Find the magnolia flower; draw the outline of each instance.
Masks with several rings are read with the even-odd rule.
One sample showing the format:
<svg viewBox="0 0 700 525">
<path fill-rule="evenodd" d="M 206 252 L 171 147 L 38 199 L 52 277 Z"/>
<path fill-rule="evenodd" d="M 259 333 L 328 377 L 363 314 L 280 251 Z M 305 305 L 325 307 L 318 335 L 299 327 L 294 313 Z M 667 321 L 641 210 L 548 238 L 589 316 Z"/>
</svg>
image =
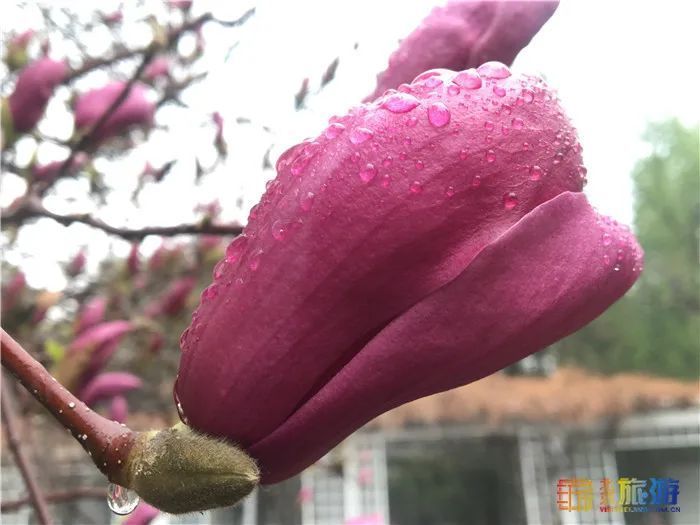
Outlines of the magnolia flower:
<svg viewBox="0 0 700 525">
<path fill-rule="evenodd" d="M 123 372 L 106 372 L 101 373 L 90 379 L 80 391 L 78 397 L 84 401 L 87 405 L 92 407 L 102 400 L 110 399 L 116 396 L 121 396 L 127 392 L 141 387 L 143 383 L 141 379 L 131 373 Z"/>
<path fill-rule="evenodd" d="M 62 82 L 69 70 L 63 61 L 57 61 L 47 58 L 41 58 L 25 67 L 19 74 L 15 88 L 9 98 L 9 109 L 12 125 L 12 130 L 16 132 L 27 132 L 33 129 L 42 117 L 55 88 Z"/>
<path fill-rule="evenodd" d="M 556 9 L 559 1 L 491 1 L 451 0 L 447 5 L 435 8 L 411 34 L 403 40 L 397 50 L 390 56 L 388 68 L 379 75 L 375 92 L 369 99 L 379 96 L 387 89 L 396 88 L 403 83 L 409 82 L 421 72 L 436 68 L 459 70 L 475 67 L 488 60 L 496 60 L 510 65 L 521 49 L 525 47 Z"/>
<path fill-rule="evenodd" d="M 181 340 L 182 354 L 175 394 L 182 417 L 193 429 L 238 443 L 259 463 L 263 483 L 273 483 L 297 474 L 370 419 L 405 402 L 475 381 L 551 344 L 587 324 L 625 293 L 639 275 L 641 251 L 629 231 L 595 212 L 581 192 L 585 175 L 578 138 L 553 92 L 540 78 L 513 74 L 504 64 L 491 62 L 467 71 L 429 71 L 398 92 L 390 91 L 377 100 L 334 118 L 321 134 L 286 151 L 277 162 L 277 176 L 252 214 L 244 233 L 230 245 Z"/>
<path fill-rule="evenodd" d="M 119 423 L 125 423 L 128 415 L 128 403 L 125 397 L 121 395 L 118 395 L 113 397 L 110 403 L 109 410 L 109 419 L 113 421 L 117 421 Z"/>
<path fill-rule="evenodd" d="M 75 330 L 75 334 L 81 334 L 87 329 L 102 321 L 104 318 L 108 302 L 105 297 L 98 296 L 91 299 L 82 307 L 78 314 Z"/>
<path fill-rule="evenodd" d="M 66 272 L 69 276 L 74 277 L 81 273 L 84 269 L 87 261 L 86 255 L 84 250 L 80 250 L 68 263 L 66 267 Z"/>
<path fill-rule="evenodd" d="M 96 142 L 100 142 L 123 133 L 132 126 L 150 126 L 153 121 L 155 110 L 155 104 L 148 99 L 146 87 L 141 84 L 135 84 L 131 88 L 125 100 L 113 111 L 111 115 L 94 133 L 93 137 Z M 120 96 L 126 87 L 126 83 L 120 81 L 111 83 L 101 88 L 88 91 L 77 98 L 75 105 L 75 128 L 85 133 L 98 123 L 105 113 Z"/>
</svg>

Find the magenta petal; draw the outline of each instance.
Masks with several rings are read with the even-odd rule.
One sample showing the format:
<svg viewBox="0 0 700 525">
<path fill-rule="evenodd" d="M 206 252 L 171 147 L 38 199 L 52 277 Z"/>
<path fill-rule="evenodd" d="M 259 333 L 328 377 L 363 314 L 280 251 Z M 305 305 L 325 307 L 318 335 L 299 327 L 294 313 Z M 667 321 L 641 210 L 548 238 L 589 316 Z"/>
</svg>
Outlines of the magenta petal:
<svg viewBox="0 0 700 525">
<path fill-rule="evenodd" d="M 121 395 L 119 395 L 112 398 L 109 408 L 109 419 L 115 421 L 119 423 L 125 423 L 128 415 L 129 410 L 128 403 L 125 397 Z"/>
<path fill-rule="evenodd" d="M 641 251 L 631 234 L 608 219 L 599 217 L 582 194 L 564 193 L 534 210 L 497 240 L 486 247 L 457 278 L 402 314 L 371 340 L 348 364 L 271 435 L 248 448 L 261 467 L 265 484 L 282 480 L 309 465 L 357 428 L 383 412 L 414 399 L 472 382 L 545 347 L 588 323 L 624 294 L 640 273 Z"/>
<path fill-rule="evenodd" d="M 9 107 L 12 118 L 12 123 L 15 130 L 22 132 L 27 132 L 34 128 L 43 115 L 49 100 L 53 94 L 54 89 L 62 82 L 68 71 L 67 65 L 62 61 L 57 61 L 47 58 L 41 58 L 25 67 L 19 74 L 14 91 L 9 97 Z"/>
<path fill-rule="evenodd" d="M 98 324 L 88 329 L 79 336 L 70 344 L 69 352 L 79 352 L 87 350 L 92 350 L 107 343 L 120 340 L 127 333 L 133 329 L 132 323 L 127 321 L 111 321 Z"/>
<path fill-rule="evenodd" d="M 123 523 L 123 525 L 149 525 L 160 513 L 160 511 L 154 507 L 142 501 L 138 505 L 136 509 L 129 515 Z"/>
<path fill-rule="evenodd" d="M 370 99 L 380 95 L 386 90 L 409 82 L 419 74 L 427 70 L 438 68 L 458 70 L 475 67 L 483 62 L 496 60 L 508 64 L 512 62 L 521 49 L 525 47 L 557 8 L 558 1 L 489 1 L 453 0 L 445 6 L 435 8 L 409 36 L 402 40 L 398 49 L 390 56 L 388 68 L 378 76 L 377 87 Z"/>
<path fill-rule="evenodd" d="M 104 318 L 108 302 L 106 298 L 98 296 L 93 298 L 85 304 L 79 313 L 76 324 L 75 333 L 79 334 L 91 327 L 102 321 Z"/>
<path fill-rule="evenodd" d="M 153 121 L 155 110 L 155 104 L 148 99 L 146 87 L 140 83 L 132 86 L 126 98 L 95 133 L 94 138 L 98 142 L 123 133 L 132 126 L 149 126 Z M 126 82 L 113 82 L 101 88 L 92 90 L 82 94 L 75 102 L 75 127 L 79 130 L 85 131 L 91 129 L 122 93 L 126 86 Z"/>
<path fill-rule="evenodd" d="M 202 294 L 202 301 L 180 343 L 183 351 L 176 391 L 191 426 L 211 434 L 229 437 L 246 447 L 262 439 L 291 416 L 393 319 L 459 275 L 479 251 L 499 237 L 532 209 L 565 191 L 581 191 L 581 158 L 575 132 L 564 116 L 555 96 L 541 80 L 521 75 L 485 79 L 481 88 L 454 95 L 456 72 L 445 71 L 416 81 L 409 87 L 420 104 L 407 112 L 383 108 L 383 99 L 353 109 L 348 115 L 332 119 L 335 129 L 288 150 L 277 163 L 278 175 L 250 217 L 245 233 L 228 247 L 225 260 L 216 266 L 214 283 Z M 534 181 L 530 173 L 534 165 L 545 174 Z M 505 96 L 496 95 L 493 88 L 504 89 Z"/>
<path fill-rule="evenodd" d="M 130 373 L 124 372 L 106 372 L 97 375 L 88 382 L 81 390 L 78 397 L 82 400 L 89 406 L 94 406 L 94 404 L 104 399 L 123 394 L 127 392 L 141 387 L 143 383 L 140 378 Z"/>
</svg>

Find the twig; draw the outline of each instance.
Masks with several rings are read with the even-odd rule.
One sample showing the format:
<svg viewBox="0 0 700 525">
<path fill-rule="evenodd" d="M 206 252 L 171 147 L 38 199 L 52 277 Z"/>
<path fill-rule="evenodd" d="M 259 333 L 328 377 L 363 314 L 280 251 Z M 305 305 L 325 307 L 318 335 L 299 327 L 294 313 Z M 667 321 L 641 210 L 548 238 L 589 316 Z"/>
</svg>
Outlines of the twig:
<svg viewBox="0 0 700 525">
<path fill-rule="evenodd" d="M 44 495 L 38 484 L 33 468 L 22 448 L 21 443 L 18 433 L 16 417 L 13 406 L 9 398 L 9 390 L 3 381 L 0 398 L 2 414 L 2 419 L 5 424 L 5 428 L 10 450 L 14 458 L 15 463 L 21 474 L 28 492 L 28 501 L 30 501 L 34 509 L 38 521 L 43 525 L 50 525 L 52 522 Z"/>
<path fill-rule="evenodd" d="M 105 488 L 98 488 L 86 487 L 62 491 L 50 492 L 45 494 L 46 501 L 50 503 L 61 503 L 71 501 L 78 499 L 89 498 L 102 499 L 106 497 L 106 492 Z M 15 500 L 3 501 L 0 505 L 0 512 L 5 513 L 14 512 L 20 509 L 30 503 L 30 497 L 24 497 Z"/>
<path fill-rule="evenodd" d="M 127 240 L 140 240 L 149 235 L 169 236 L 184 235 L 198 235 L 202 234 L 211 235 L 239 235 L 242 231 L 242 226 L 235 224 L 227 225 L 204 222 L 191 224 L 184 224 L 172 226 L 155 226 L 136 229 L 121 228 L 110 225 L 99 219 L 86 214 L 78 214 L 62 215 L 50 211 L 34 200 L 29 200 L 23 205 L 8 213 L 3 213 L 3 224 L 20 224 L 27 219 L 44 217 L 49 218 L 65 226 L 77 223 L 83 224 L 123 238 Z"/>
</svg>

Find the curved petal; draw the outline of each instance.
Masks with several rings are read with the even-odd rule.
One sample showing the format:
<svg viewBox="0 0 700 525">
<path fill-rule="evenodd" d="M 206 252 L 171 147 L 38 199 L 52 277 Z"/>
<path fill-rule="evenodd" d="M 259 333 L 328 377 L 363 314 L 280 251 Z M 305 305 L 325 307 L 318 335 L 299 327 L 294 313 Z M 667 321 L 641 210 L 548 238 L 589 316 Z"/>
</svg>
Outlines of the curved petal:
<svg viewBox="0 0 700 525">
<path fill-rule="evenodd" d="M 287 421 L 268 437 L 248 449 L 259 463 L 265 484 L 280 481 L 309 465 L 353 431 L 379 414 L 411 400 L 472 382 L 551 344 L 587 324 L 625 293 L 640 273 L 641 251 L 630 233 L 609 220 L 599 217 L 582 194 L 565 193 L 538 207 L 495 242 L 484 249 L 457 278 L 416 305 L 395 320 L 366 345 L 345 367 Z"/>
<path fill-rule="evenodd" d="M 581 191 L 581 159 L 575 134 L 552 93 L 538 78 L 511 74 L 503 64 L 486 64 L 477 72 L 444 72 L 420 78 L 410 87 L 412 94 L 398 93 L 352 110 L 348 116 L 335 118 L 329 128 L 315 140 L 290 149 L 278 162 L 278 176 L 252 214 L 244 235 L 229 246 L 226 260 L 216 268 L 214 284 L 204 291 L 202 301 L 181 341 L 183 352 L 176 392 L 190 425 L 248 446 L 271 432 L 309 398 L 393 318 L 457 276 L 478 252 L 536 206 L 564 191 Z M 469 82 L 478 78 L 480 88 Z"/>
<path fill-rule="evenodd" d="M 510 64 L 556 10 L 559 1 L 492 1 L 452 0 L 444 6 L 435 8 L 409 36 L 402 40 L 397 50 L 390 56 L 388 68 L 378 76 L 376 90 L 369 98 L 375 98 L 387 90 L 409 82 L 423 71 L 440 68 L 458 70 L 476 67 L 483 62 L 493 60 Z"/>
<path fill-rule="evenodd" d="M 82 388 L 78 397 L 89 406 L 93 406 L 96 403 L 104 399 L 122 395 L 127 392 L 141 387 L 143 383 L 140 378 L 130 373 L 124 372 L 106 372 L 97 375 L 93 378 Z"/>
<path fill-rule="evenodd" d="M 26 66 L 19 74 L 14 91 L 9 97 L 9 108 L 14 129 L 21 132 L 27 132 L 34 128 L 42 117 L 55 88 L 62 82 L 68 72 L 68 67 L 64 61 L 57 61 L 47 58 L 41 58 Z"/>
</svg>

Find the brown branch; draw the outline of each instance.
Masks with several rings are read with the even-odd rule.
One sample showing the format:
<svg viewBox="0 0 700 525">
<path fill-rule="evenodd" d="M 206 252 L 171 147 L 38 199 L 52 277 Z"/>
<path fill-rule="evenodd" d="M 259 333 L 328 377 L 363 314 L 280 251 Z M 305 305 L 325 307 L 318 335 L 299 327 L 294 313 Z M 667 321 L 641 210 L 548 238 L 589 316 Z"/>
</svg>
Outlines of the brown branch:
<svg viewBox="0 0 700 525">
<path fill-rule="evenodd" d="M 10 450 L 14 458 L 15 463 L 21 474 L 28 492 L 28 496 L 27 500 L 32 503 L 38 522 L 43 525 L 50 525 L 52 522 L 44 495 L 37 481 L 33 467 L 24 452 L 18 432 L 16 417 L 13 406 L 9 398 L 9 389 L 3 381 L 2 390 L 0 397 L 2 416 L 5 426 L 6 433 Z"/>
<path fill-rule="evenodd" d="M 78 488 L 62 491 L 50 492 L 45 494 L 46 501 L 50 503 L 62 503 L 85 498 L 104 499 L 106 496 L 106 488 L 100 488 L 84 487 L 86 488 Z M 30 503 L 30 497 L 23 497 L 18 499 L 0 502 L 0 512 L 4 513 L 15 512 Z"/>
<path fill-rule="evenodd" d="M 235 224 L 227 225 L 204 222 L 171 226 L 156 226 L 132 229 L 113 226 L 88 214 L 75 214 L 63 215 L 52 212 L 34 199 L 30 199 L 6 213 L 3 213 L 3 224 L 22 224 L 25 220 L 35 218 L 49 218 L 65 226 L 77 223 L 83 224 L 127 240 L 140 240 L 149 235 L 156 235 L 169 237 L 179 235 L 239 235 L 242 231 L 242 226 Z"/>
<path fill-rule="evenodd" d="M 83 402 L 68 391 L 36 360 L 0 327 L 0 343 L 1 349 L 0 358 L 3 367 L 16 377 L 32 396 L 38 401 L 66 428 L 88 453 L 97 467 L 111 482 L 128 485 L 124 478 L 128 454 L 136 441 L 138 434 L 127 427 L 107 419 L 92 410 Z M 5 405 L 3 401 L 3 415 Z"/>
</svg>

